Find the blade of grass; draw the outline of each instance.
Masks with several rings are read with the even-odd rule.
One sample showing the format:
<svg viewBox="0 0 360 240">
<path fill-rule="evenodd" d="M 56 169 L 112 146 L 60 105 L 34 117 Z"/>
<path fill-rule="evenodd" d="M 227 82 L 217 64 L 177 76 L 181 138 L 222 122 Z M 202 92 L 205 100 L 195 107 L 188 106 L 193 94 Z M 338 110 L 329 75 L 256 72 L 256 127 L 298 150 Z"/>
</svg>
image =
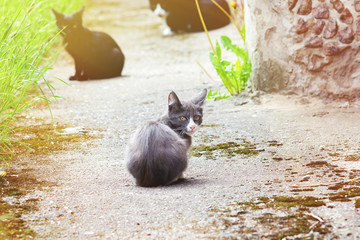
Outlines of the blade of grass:
<svg viewBox="0 0 360 240">
<path fill-rule="evenodd" d="M 51 48 L 61 39 L 57 38 L 59 32 L 55 23 L 54 17 L 51 12 L 51 8 L 55 7 L 60 10 L 64 11 L 69 10 L 73 11 L 79 9 L 86 0 L 44 0 L 40 1 L 36 0 L 5 0 L 7 1 L 0 1 L 0 38 L 0 162 L 7 165 L 12 156 L 11 149 L 12 143 L 11 134 L 18 130 L 15 126 L 17 116 L 31 107 L 40 100 L 46 102 L 48 106 L 51 102 L 51 98 L 57 98 L 54 87 L 47 80 L 44 76 L 51 67 L 57 54 Z"/>
<path fill-rule="evenodd" d="M 198 1 L 199 0 L 195 0 L 196 5 L 199 16 L 203 27 L 205 31 L 209 42 L 214 53 L 215 53 L 215 49 L 211 41 L 207 28 L 202 15 Z"/>
</svg>

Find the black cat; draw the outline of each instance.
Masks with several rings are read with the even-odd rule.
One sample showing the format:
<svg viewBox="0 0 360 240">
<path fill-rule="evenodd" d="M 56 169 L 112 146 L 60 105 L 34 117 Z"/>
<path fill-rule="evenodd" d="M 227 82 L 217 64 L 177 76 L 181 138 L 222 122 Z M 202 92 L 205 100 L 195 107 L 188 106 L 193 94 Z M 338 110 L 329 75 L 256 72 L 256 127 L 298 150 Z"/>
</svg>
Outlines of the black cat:
<svg viewBox="0 0 360 240">
<path fill-rule="evenodd" d="M 119 47 L 112 37 L 105 33 L 101 32 L 92 31 L 83 26 L 82 21 L 82 16 L 84 11 L 84 7 L 81 10 L 70 15 L 64 15 L 58 12 L 53 9 L 53 13 L 55 14 L 57 26 L 62 30 L 62 35 L 64 39 L 64 43 L 68 52 L 73 58 L 75 62 L 75 75 L 70 77 L 69 80 L 77 80 L 100 79 L 111 78 L 121 76 L 125 60 L 124 55 Z"/>
<path fill-rule="evenodd" d="M 151 11 L 160 10 L 164 10 L 166 13 L 166 22 L 170 29 L 174 32 L 197 32 L 204 31 L 197 9 L 196 5 L 195 0 L 149 0 L 150 4 Z M 206 25 L 208 30 L 213 30 L 225 26 L 230 23 L 229 18 L 210 0 L 198 0 L 201 11 Z M 226 12 L 230 14 L 229 6 L 226 0 L 215 0 Z"/>
</svg>

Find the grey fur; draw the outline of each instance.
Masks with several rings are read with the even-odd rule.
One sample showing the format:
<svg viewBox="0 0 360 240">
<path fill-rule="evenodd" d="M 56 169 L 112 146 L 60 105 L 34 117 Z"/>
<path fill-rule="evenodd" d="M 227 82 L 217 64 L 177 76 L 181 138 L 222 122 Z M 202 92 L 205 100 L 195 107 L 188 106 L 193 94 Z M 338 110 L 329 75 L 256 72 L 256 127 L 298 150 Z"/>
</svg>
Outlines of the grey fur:
<svg viewBox="0 0 360 240">
<path fill-rule="evenodd" d="M 203 89 L 201 93 L 189 101 L 181 102 L 174 92 L 170 93 L 168 99 L 168 112 L 156 121 L 149 122 L 137 130 L 129 144 L 127 152 L 127 168 L 136 180 L 137 185 L 145 187 L 153 187 L 161 185 L 167 185 L 176 181 L 181 177 L 187 166 L 187 153 L 191 145 L 191 137 L 186 128 L 189 121 L 179 119 L 183 117 L 189 119 L 195 116 L 199 117 L 195 124 L 200 125 L 202 121 L 202 106 L 207 95 L 207 89 Z"/>
</svg>

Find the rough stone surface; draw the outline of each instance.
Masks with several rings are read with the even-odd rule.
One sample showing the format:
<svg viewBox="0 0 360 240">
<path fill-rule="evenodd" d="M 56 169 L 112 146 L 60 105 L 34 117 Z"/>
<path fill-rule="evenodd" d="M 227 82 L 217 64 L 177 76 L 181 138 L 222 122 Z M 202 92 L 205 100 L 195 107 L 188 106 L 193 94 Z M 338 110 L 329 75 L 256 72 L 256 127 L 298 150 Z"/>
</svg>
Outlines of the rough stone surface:
<svg viewBox="0 0 360 240">
<path fill-rule="evenodd" d="M 313 14 L 316 19 L 327 19 L 329 18 L 329 14 L 330 14 L 328 5 L 325 3 L 323 3 L 321 4 L 315 8 L 314 7 Z"/>
<path fill-rule="evenodd" d="M 323 51 L 326 56 L 332 56 L 340 53 L 340 49 L 338 43 L 336 42 L 327 42 L 329 43 L 325 43 L 324 46 Z"/>
<path fill-rule="evenodd" d="M 360 19 L 355 20 L 356 12 L 356 2 L 351 0 L 309 1 L 298 1 L 296 5 L 289 1 L 245 0 L 245 19 L 247 34 L 246 44 L 249 48 L 251 58 L 253 62 L 252 88 L 267 91 L 284 89 L 290 89 L 300 94 L 326 96 L 330 93 L 334 95 L 360 95 L 360 63 L 355 59 L 360 59 Z M 269 52 L 268 49 L 283 49 L 283 51 Z M 305 33 L 304 22 L 307 22 L 307 30 Z M 289 6 L 293 7 L 291 12 Z"/>
<path fill-rule="evenodd" d="M 360 12 L 360 0 L 354 0 L 355 11 L 358 12 Z"/>
<path fill-rule="evenodd" d="M 288 0 L 288 4 L 289 10 L 291 10 L 295 7 L 298 0 Z"/>
<path fill-rule="evenodd" d="M 313 33 L 317 35 L 321 34 L 325 25 L 325 21 L 321 20 L 317 22 L 314 27 L 313 32 Z"/>
<path fill-rule="evenodd" d="M 348 27 L 347 27 L 344 29 L 339 31 L 339 41 L 345 44 L 351 44 L 349 43 L 353 42 L 354 38 L 354 33 L 352 29 Z"/>
<path fill-rule="evenodd" d="M 309 48 L 319 48 L 323 46 L 323 41 L 321 37 L 317 36 L 310 38 L 309 40 L 305 42 L 305 46 Z"/>
<path fill-rule="evenodd" d="M 333 19 L 330 19 L 327 23 L 325 27 L 324 34 L 324 38 L 327 39 L 333 38 L 337 33 L 338 29 L 337 21 L 336 20 L 332 18 Z"/>
<path fill-rule="evenodd" d="M 340 17 L 340 20 L 344 23 L 348 24 L 348 25 L 352 24 L 354 19 L 353 20 L 353 16 L 348 8 L 346 8 L 342 13 Z"/>
<path fill-rule="evenodd" d="M 335 1 L 337 2 L 333 3 L 333 6 L 335 10 L 339 13 L 341 13 L 344 9 L 344 4 L 340 1 Z"/>
<path fill-rule="evenodd" d="M 308 31 L 308 27 L 306 21 L 305 23 L 304 19 L 300 18 L 298 21 L 296 28 L 296 32 L 297 34 L 301 34 L 306 32 Z"/>
<path fill-rule="evenodd" d="M 297 13 L 300 15 L 307 15 L 311 13 L 312 9 L 312 0 L 301 0 L 300 5 L 300 6 Z"/>
<path fill-rule="evenodd" d="M 359 35 L 360 37 L 360 20 L 359 18 L 356 22 L 356 26 L 355 27 L 356 31 L 356 35 Z"/>
</svg>

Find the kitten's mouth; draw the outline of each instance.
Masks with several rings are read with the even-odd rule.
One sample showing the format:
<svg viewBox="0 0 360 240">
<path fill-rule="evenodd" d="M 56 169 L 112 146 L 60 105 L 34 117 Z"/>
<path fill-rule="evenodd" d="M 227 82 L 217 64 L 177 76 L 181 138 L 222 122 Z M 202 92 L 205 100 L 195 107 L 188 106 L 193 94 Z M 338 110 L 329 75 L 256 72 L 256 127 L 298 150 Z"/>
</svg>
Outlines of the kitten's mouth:
<svg viewBox="0 0 360 240">
<path fill-rule="evenodd" d="M 189 130 L 191 131 L 187 131 L 186 134 L 190 136 L 194 134 L 193 133 L 196 131 L 194 130 Z"/>
</svg>

